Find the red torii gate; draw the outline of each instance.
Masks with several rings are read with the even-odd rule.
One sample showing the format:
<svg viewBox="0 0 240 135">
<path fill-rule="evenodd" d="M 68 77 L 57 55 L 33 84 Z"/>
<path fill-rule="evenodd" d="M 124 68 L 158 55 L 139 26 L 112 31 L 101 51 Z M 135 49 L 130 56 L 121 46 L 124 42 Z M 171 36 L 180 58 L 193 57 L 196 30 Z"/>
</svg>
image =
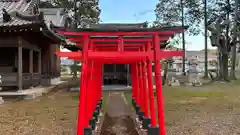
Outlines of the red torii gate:
<svg viewBox="0 0 240 135">
<path fill-rule="evenodd" d="M 99 114 L 99 108 L 101 107 L 102 99 L 102 86 L 103 64 L 130 64 L 131 68 L 132 88 L 132 94 L 133 104 L 140 118 L 143 122 L 143 128 L 148 129 L 148 135 L 164 135 L 166 134 L 164 122 L 164 111 L 162 91 L 162 81 L 160 59 L 172 56 L 183 56 L 184 52 L 172 51 L 166 51 L 160 50 L 160 41 L 165 41 L 175 34 L 183 31 L 187 28 L 179 27 L 165 27 L 163 28 L 150 28 L 128 29 L 117 29 L 83 28 L 72 30 L 58 30 L 57 32 L 62 35 L 66 36 L 67 39 L 75 43 L 82 48 L 82 51 L 74 52 L 57 52 L 58 56 L 76 60 L 82 62 L 82 68 L 80 86 L 79 108 L 77 132 L 78 135 L 85 135 L 90 133 L 95 127 L 95 122 Z M 154 95 L 152 75 L 152 62 L 154 62 L 155 70 L 156 93 L 158 117 L 158 123 L 157 125 L 156 114 L 154 99 Z M 148 127 L 149 123 L 152 126 Z"/>
</svg>

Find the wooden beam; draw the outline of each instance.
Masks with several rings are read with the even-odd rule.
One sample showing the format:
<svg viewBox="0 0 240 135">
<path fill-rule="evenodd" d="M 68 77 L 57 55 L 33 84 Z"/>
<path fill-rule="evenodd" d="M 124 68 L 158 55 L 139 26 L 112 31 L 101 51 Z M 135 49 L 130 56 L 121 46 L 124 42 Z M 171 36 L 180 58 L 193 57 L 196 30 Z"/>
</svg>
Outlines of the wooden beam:
<svg viewBox="0 0 240 135">
<path fill-rule="evenodd" d="M 2 36 L 1 38 L 0 36 L 0 47 L 17 47 L 18 45 L 18 40 L 13 40 L 13 38 L 9 36 L 9 37 Z M 17 36 L 16 38 L 18 38 Z"/>
<path fill-rule="evenodd" d="M 31 74 L 31 78 L 33 74 L 33 50 L 31 48 L 29 51 L 29 73 Z"/>
<path fill-rule="evenodd" d="M 22 52 L 23 51 L 22 44 L 22 38 L 20 37 L 18 37 L 18 89 L 21 90 L 23 89 L 23 76 L 22 78 L 23 74 L 22 76 L 23 69 L 22 62 L 23 64 L 22 57 L 23 59 Z"/>
<path fill-rule="evenodd" d="M 36 44 L 32 44 L 27 41 L 28 40 L 22 39 L 23 43 L 23 47 L 27 49 L 31 49 L 35 51 L 40 51 L 40 46 L 39 48 Z"/>
<path fill-rule="evenodd" d="M 95 58 L 116 58 L 128 58 L 130 59 L 134 57 L 135 58 L 146 57 L 150 57 L 148 58 L 153 59 L 153 51 L 147 52 L 116 52 L 118 51 L 113 52 L 105 51 L 99 52 L 95 52 L 89 51 L 88 54 L 88 56 L 90 59 Z M 184 52 L 178 51 L 164 51 L 160 50 L 159 53 L 159 55 L 157 56 L 159 60 L 163 58 L 166 58 L 176 56 L 183 56 Z M 56 52 L 56 54 L 60 57 L 68 57 L 70 59 L 78 59 L 78 60 L 82 59 L 82 52 Z"/>
<path fill-rule="evenodd" d="M 130 85 L 130 65 L 128 64 L 126 64 L 127 72 L 127 85 Z"/>
<path fill-rule="evenodd" d="M 42 58 L 41 49 L 38 53 L 38 73 L 41 74 L 42 72 Z"/>
</svg>

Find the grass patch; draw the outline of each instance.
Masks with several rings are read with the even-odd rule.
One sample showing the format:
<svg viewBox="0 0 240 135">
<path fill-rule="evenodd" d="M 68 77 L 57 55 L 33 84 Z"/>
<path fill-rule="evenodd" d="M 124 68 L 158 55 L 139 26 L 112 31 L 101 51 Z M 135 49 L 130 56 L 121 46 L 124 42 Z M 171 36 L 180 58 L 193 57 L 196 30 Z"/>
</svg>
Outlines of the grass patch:
<svg viewBox="0 0 240 135">
<path fill-rule="evenodd" d="M 133 104 L 132 103 L 132 95 L 131 91 L 126 91 L 128 92 L 124 92 L 124 95 L 129 105 Z"/>
<path fill-rule="evenodd" d="M 28 134 L 31 135 L 70 135 L 76 134 L 76 129 L 78 112 L 79 98 L 79 92 L 68 92 L 68 88 L 79 86 L 79 80 L 73 80 L 70 78 L 63 78 L 66 82 L 54 88 L 54 92 L 49 93 L 45 95 L 34 100 L 26 100 L 10 102 L 0 105 L 0 127 L 1 125 L 0 135 L 13 135 L 11 134 L 24 135 Z M 108 93 L 103 92 L 103 108 L 107 101 Z"/>
<path fill-rule="evenodd" d="M 108 92 L 104 92 L 102 93 L 103 101 L 102 105 L 103 109 L 106 107 L 108 100 L 109 93 Z"/>
<path fill-rule="evenodd" d="M 200 87 L 192 87 L 186 86 L 172 87 L 164 86 L 163 91 L 164 100 L 165 118 L 165 122 L 167 130 L 167 134 L 171 134 L 173 135 L 177 134 L 182 135 L 198 135 L 219 134 L 230 134 L 239 133 L 237 128 L 240 123 L 239 115 L 240 109 L 240 81 L 234 81 L 230 83 L 219 83 L 217 82 L 213 84 Z M 125 93 L 126 98 L 131 105 L 131 93 Z"/>
</svg>

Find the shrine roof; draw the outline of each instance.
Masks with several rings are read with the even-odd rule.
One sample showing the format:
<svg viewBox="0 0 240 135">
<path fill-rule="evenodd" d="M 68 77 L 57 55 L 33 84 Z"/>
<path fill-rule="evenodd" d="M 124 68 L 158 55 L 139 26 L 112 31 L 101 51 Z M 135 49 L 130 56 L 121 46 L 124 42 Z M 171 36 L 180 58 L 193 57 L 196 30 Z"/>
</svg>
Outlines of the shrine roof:
<svg viewBox="0 0 240 135">
<path fill-rule="evenodd" d="M 58 30 L 62 31 L 71 32 L 88 32 L 94 32 L 92 33 L 97 32 L 102 33 L 107 32 L 105 33 L 114 32 L 157 32 L 172 31 L 176 31 L 176 33 L 179 33 L 187 29 L 189 27 L 187 26 L 184 27 L 180 26 L 163 27 L 153 28 L 145 28 L 141 26 L 145 25 L 144 23 L 140 23 L 138 24 L 96 24 L 95 26 L 88 28 L 77 28 L 77 29 L 52 26 L 52 29 L 56 31 Z M 124 39 L 129 39 L 148 38 L 152 38 L 152 35 L 145 35 L 143 36 L 123 36 Z M 112 34 L 109 34 L 109 36 L 104 36 L 99 35 L 95 36 L 90 36 L 90 38 L 95 39 L 101 38 L 114 39 L 118 38 L 118 36 L 110 36 Z M 67 49 L 72 51 L 81 50 L 81 47 L 79 47 L 75 45 L 64 45 L 63 47 Z M 167 40 L 163 41 L 162 39 L 161 44 L 161 49 L 165 48 L 167 44 L 166 45 Z M 98 42 L 100 43 L 95 42 L 98 44 L 107 44 L 110 42 Z M 161 33 L 160 37 L 167 37 L 170 35 L 163 35 Z M 75 37 L 76 36 L 72 36 L 68 35 L 70 36 L 64 36 L 67 38 L 71 37 Z M 78 35 L 78 37 L 80 36 L 82 35 Z M 79 43 L 82 41 L 78 42 Z"/>
<path fill-rule="evenodd" d="M 0 0 L 0 27 L 16 26 L 29 25 L 42 22 L 39 20 L 40 15 L 34 15 L 31 13 L 33 8 L 37 3 L 37 0 Z M 7 15 L 9 19 L 10 20 L 4 20 L 4 15 Z M 7 12 L 5 13 L 4 14 L 4 9 Z"/>
<path fill-rule="evenodd" d="M 189 27 L 187 26 L 184 27 L 180 26 L 173 26 L 169 27 L 165 27 L 151 28 L 136 28 L 128 27 L 130 28 L 122 27 L 124 28 L 119 27 L 113 28 L 114 27 L 104 28 L 81 28 L 73 29 L 67 28 L 69 29 L 61 28 L 57 28 L 58 30 L 62 30 L 70 32 L 154 32 L 169 31 L 173 31 L 177 30 L 176 31 L 181 29 L 185 30 Z"/>
<path fill-rule="evenodd" d="M 44 13 L 39 10 L 38 5 L 39 0 L 0 0 L 0 32 L 17 32 L 26 31 L 37 32 L 45 38 L 51 40 L 47 40 L 56 43 L 62 42 L 62 39 L 54 32 L 48 27 L 44 18 Z"/>
</svg>

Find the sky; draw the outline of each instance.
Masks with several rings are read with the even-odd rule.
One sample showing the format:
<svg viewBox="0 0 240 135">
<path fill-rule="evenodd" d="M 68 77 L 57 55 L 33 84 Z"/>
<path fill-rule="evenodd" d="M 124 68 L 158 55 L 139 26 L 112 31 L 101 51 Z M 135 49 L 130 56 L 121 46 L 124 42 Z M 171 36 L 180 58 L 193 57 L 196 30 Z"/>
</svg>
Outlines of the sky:
<svg viewBox="0 0 240 135">
<path fill-rule="evenodd" d="M 136 23 L 148 21 L 149 22 L 153 22 L 155 19 L 155 15 L 154 10 L 158 1 L 159 0 L 99 0 L 100 7 L 101 11 L 100 18 L 102 21 L 102 23 Z M 192 36 L 186 35 L 186 49 L 189 50 L 200 50 L 204 49 L 204 37 L 201 35 L 196 36 Z M 210 45 L 207 46 L 212 49 Z"/>
</svg>

